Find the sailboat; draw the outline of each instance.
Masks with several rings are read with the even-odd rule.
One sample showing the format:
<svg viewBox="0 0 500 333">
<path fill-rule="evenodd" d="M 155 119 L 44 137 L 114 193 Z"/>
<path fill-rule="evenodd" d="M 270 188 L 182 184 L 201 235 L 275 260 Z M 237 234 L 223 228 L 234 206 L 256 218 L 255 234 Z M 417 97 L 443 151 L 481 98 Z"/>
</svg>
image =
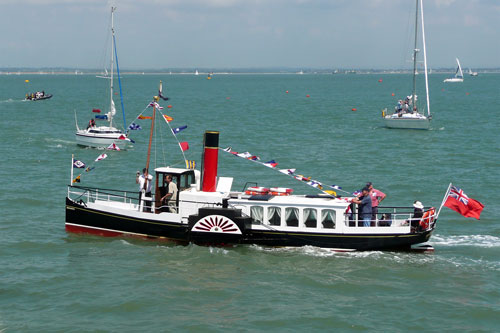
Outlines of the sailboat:
<svg viewBox="0 0 500 333">
<path fill-rule="evenodd" d="M 457 66 L 456 72 L 454 77 L 445 79 L 443 82 L 463 82 L 463 72 L 458 58 L 456 58 Z"/>
<path fill-rule="evenodd" d="M 468 74 L 471 76 L 478 76 L 478 73 L 477 72 L 473 72 L 470 67 L 469 70 Z"/>
<path fill-rule="evenodd" d="M 116 65 L 118 78 L 120 85 L 120 97 L 121 95 L 121 85 L 116 48 L 113 19 L 116 7 L 111 7 L 111 50 L 110 73 L 109 79 L 110 81 L 110 101 L 109 112 L 104 115 L 96 115 L 94 119 L 107 121 L 109 122 L 109 126 L 97 126 L 95 120 L 92 118 L 89 122 L 88 126 L 84 129 L 79 128 L 78 123 L 75 118 L 76 126 L 76 141 L 78 145 L 99 148 L 106 148 L 114 144 L 120 149 L 126 149 L 131 140 L 127 138 L 126 134 L 119 129 L 113 127 L 113 118 L 116 114 L 115 104 L 113 99 L 114 91 L 114 62 L 116 58 Z M 122 100 L 122 105 L 124 128 L 126 128 L 123 104 L 123 98 Z M 101 109 L 93 109 L 93 113 L 101 113 Z"/>
<path fill-rule="evenodd" d="M 399 101 L 392 114 L 387 114 L 387 109 L 383 110 L 382 114 L 386 127 L 392 128 L 409 129 L 421 129 L 425 130 L 429 129 L 431 119 L 429 97 L 428 76 L 426 50 L 424 24 L 423 5 L 422 0 L 416 0 L 415 33 L 415 37 L 413 55 L 413 84 L 412 95 L 408 96 L 404 99 Z M 420 50 L 417 48 L 418 36 L 418 26 L 419 8 L 420 6 L 421 18 L 422 40 L 424 64 L 424 72 L 426 92 L 427 111 L 427 115 L 425 115 L 425 111 L 420 114 L 417 104 L 416 84 L 417 66 L 417 54 Z"/>
</svg>

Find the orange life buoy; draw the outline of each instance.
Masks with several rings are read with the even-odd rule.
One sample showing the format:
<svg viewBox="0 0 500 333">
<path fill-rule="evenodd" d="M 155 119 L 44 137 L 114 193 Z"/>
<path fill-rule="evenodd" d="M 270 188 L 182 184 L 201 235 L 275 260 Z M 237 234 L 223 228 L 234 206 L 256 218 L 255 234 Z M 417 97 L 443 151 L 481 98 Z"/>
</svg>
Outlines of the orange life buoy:
<svg viewBox="0 0 500 333">
<path fill-rule="evenodd" d="M 425 212 L 420 221 L 419 224 L 424 230 L 427 230 L 429 227 L 430 223 L 434 221 L 435 215 L 435 210 L 436 209 L 432 208 Z"/>
</svg>

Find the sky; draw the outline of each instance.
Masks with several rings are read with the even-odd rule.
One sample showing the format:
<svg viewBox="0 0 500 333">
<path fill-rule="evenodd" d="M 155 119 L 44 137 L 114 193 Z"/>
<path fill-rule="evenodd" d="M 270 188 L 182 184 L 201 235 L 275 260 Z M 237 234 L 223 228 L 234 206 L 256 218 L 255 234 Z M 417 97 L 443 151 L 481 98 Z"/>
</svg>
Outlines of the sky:
<svg viewBox="0 0 500 333">
<path fill-rule="evenodd" d="M 80 69 L 103 68 L 106 62 L 105 56 L 109 51 L 110 6 L 116 6 L 115 27 L 120 69 L 213 68 L 270 68 L 274 67 L 311 68 L 346 68 L 377 69 L 410 68 L 415 0 L 88 0 L 0 0 L 0 68 L 21 67 L 39 68 L 48 67 L 62 67 Z M 459 58 L 464 68 L 485 68 L 500 67 L 500 0 L 424 0 L 424 14 L 428 63 L 431 68 L 455 67 L 455 57 Z"/>
</svg>

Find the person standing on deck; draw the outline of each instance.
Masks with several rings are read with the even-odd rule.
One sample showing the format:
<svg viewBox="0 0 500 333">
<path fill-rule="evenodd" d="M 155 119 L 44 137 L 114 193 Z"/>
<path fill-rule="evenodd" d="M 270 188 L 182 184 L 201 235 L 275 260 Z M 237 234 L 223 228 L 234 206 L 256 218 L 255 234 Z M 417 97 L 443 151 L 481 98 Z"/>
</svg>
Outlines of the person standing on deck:
<svg viewBox="0 0 500 333">
<path fill-rule="evenodd" d="M 161 198 L 162 203 L 166 202 L 171 213 L 177 213 L 176 207 L 177 195 L 178 190 L 177 185 L 173 182 L 172 181 L 172 177 L 171 175 L 167 175 L 165 179 L 167 183 L 167 194 Z"/>
<path fill-rule="evenodd" d="M 363 220 L 363 226 L 366 227 L 370 227 L 371 223 L 372 211 L 372 202 L 371 198 L 369 194 L 371 190 L 367 187 L 362 188 L 362 195 L 358 198 L 354 198 L 353 197 L 352 202 L 360 205 L 360 214 L 359 218 Z"/>
<path fill-rule="evenodd" d="M 370 195 L 372 202 L 372 220 L 376 221 L 377 217 L 378 209 L 379 204 L 386 198 L 386 194 L 378 190 L 373 187 L 372 182 L 368 182 L 365 187 L 368 187 L 370 191 Z"/>
<path fill-rule="evenodd" d="M 138 172 L 137 171 L 136 179 L 136 183 L 139 184 L 139 189 L 140 193 L 139 198 L 139 204 L 140 204 L 142 197 L 142 192 L 144 189 L 145 193 L 145 197 L 149 197 L 150 198 L 152 197 L 151 193 L 152 183 L 153 176 L 148 174 L 148 169 L 144 168 L 143 170 L 143 174 L 142 175 Z M 151 201 L 149 200 L 144 200 L 144 212 L 151 212 Z"/>
</svg>

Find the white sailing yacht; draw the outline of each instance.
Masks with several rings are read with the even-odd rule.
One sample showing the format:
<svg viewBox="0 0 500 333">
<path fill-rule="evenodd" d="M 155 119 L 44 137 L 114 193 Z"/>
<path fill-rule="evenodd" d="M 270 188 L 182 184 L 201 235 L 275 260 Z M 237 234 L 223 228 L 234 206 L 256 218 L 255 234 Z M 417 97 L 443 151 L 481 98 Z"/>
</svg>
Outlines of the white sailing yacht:
<svg viewBox="0 0 500 333">
<path fill-rule="evenodd" d="M 470 67 L 469 70 L 468 74 L 471 76 L 478 76 L 478 72 L 473 72 Z"/>
<path fill-rule="evenodd" d="M 424 23 L 423 6 L 422 1 L 416 0 L 415 34 L 415 38 L 413 54 L 413 86 L 412 95 L 408 96 L 403 100 L 399 101 L 392 114 L 387 114 L 387 109 L 384 110 L 382 114 L 386 127 L 392 128 L 409 129 L 429 129 L 431 119 L 429 97 L 428 76 L 426 51 Z M 424 72 L 426 92 L 427 111 L 427 115 L 425 115 L 425 111 L 420 114 L 417 104 L 416 86 L 417 64 L 417 54 L 420 50 L 417 48 L 418 34 L 418 26 L 419 8 L 420 6 L 421 18 L 422 39 L 424 63 Z"/>
<path fill-rule="evenodd" d="M 458 58 L 456 58 L 457 66 L 456 72 L 454 77 L 445 79 L 443 82 L 463 82 L 463 72 Z"/>
<path fill-rule="evenodd" d="M 96 119 L 110 122 L 108 126 L 97 126 L 94 119 L 90 120 L 86 129 L 80 129 L 76 121 L 76 128 L 77 130 L 75 134 L 77 144 L 79 145 L 98 148 L 106 148 L 114 143 L 119 149 L 126 149 L 128 145 L 131 141 L 127 137 L 120 129 L 113 127 L 113 118 L 116 114 L 115 104 L 113 99 L 114 89 L 114 62 L 116 54 L 113 18 L 116 7 L 111 7 L 111 50 L 110 73 L 110 103 L 109 112 L 104 115 L 97 115 Z M 119 75 L 118 61 L 117 64 L 118 77 Z M 94 109 L 94 112 L 100 112 L 100 110 Z"/>
</svg>

